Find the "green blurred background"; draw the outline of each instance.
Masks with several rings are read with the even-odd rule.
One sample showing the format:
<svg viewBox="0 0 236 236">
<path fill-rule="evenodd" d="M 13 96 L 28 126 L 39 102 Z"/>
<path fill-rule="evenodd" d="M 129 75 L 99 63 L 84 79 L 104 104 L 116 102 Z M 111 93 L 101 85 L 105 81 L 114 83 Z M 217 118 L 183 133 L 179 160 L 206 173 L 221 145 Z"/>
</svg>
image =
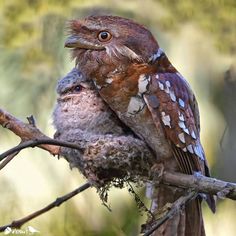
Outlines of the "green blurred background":
<svg viewBox="0 0 236 236">
<path fill-rule="evenodd" d="M 62 46 L 66 36 L 66 21 L 73 18 L 77 18 L 92 14 L 106 13 L 123 16 L 134 19 L 150 28 L 160 44 L 179 71 L 188 79 L 194 90 L 200 105 L 201 117 L 201 134 L 202 140 L 213 176 L 230 181 L 236 181 L 236 149 L 235 145 L 236 131 L 235 119 L 236 115 L 236 74 L 234 69 L 236 64 L 236 0 L 207 0 L 203 1 L 185 0 L 180 1 L 164 0 L 155 1 L 129 0 L 110 1 L 104 0 L 90 1 L 70 0 L 0 0 L 0 107 L 24 121 L 28 115 L 32 114 L 36 117 L 38 127 L 47 134 L 52 136 L 54 132 L 52 125 L 51 113 L 56 99 L 55 86 L 58 79 L 68 72 L 73 65 L 70 58 L 69 51 Z M 77 170 L 70 170 L 65 160 L 58 160 L 42 150 L 36 149 L 29 149 L 24 151 L 13 160 L 7 167 L 0 172 L 0 225 L 4 224 L 23 216 L 45 205 L 58 196 L 70 191 L 86 181 Z M 112 189 L 109 196 L 109 203 L 113 212 L 108 211 L 102 204 L 95 190 L 91 188 L 58 208 L 26 224 L 34 227 L 46 236 L 76 235 L 137 235 L 139 231 L 139 226 L 146 219 L 139 213 L 133 198 L 126 189 L 120 190 Z M 218 204 L 217 214 L 213 215 L 203 203 L 206 231 L 208 235 L 236 235 L 236 203 L 229 200 L 220 200 Z M 1 152 L 17 144 L 20 140 L 8 131 L 0 127 L 0 148 Z M 232 76 L 225 79 L 225 73 L 230 67 Z M 143 190 L 137 190 L 141 194 Z"/>
</svg>

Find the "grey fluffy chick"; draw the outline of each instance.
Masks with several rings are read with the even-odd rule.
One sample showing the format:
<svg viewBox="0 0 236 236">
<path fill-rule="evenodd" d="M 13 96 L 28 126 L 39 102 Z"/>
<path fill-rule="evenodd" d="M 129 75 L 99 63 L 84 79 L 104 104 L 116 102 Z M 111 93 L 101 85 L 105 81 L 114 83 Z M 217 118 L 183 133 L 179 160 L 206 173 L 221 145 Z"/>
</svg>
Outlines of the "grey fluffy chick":
<svg viewBox="0 0 236 236">
<path fill-rule="evenodd" d="M 56 130 L 55 138 L 62 140 L 74 142 L 81 146 L 82 151 L 75 150 L 67 148 L 62 148 L 61 153 L 70 164 L 71 167 L 76 167 L 92 182 L 102 184 L 110 180 L 115 177 L 118 178 L 129 178 L 135 181 L 139 172 L 148 174 L 153 157 L 149 149 L 144 142 L 127 132 L 126 128 L 118 119 L 100 97 L 91 81 L 87 81 L 78 70 L 75 68 L 58 82 L 57 89 L 58 99 L 53 114 L 53 122 Z M 144 170 L 141 163 L 144 163 Z"/>
<path fill-rule="evenodd" d="M 57 92 L 59 96 L 57 100 L 57 105 L 54 111 L 54 115 L 53 115 L 55 127 L 59 133 L 63 133 L 66 129 L 69 136 L 68 130 L 77 130 L 85 132 L 83 133 L 102 134 L 107 134 L 120 135 L 124 133 L 123 129 L 124 127 L 118 119 L 113 113 L 108 106 L 106 106 L 96 91 L 92 82 L 87 81 L 78 70 L 75 68 L 58 82 L 57 88 Z"/>
</svg>

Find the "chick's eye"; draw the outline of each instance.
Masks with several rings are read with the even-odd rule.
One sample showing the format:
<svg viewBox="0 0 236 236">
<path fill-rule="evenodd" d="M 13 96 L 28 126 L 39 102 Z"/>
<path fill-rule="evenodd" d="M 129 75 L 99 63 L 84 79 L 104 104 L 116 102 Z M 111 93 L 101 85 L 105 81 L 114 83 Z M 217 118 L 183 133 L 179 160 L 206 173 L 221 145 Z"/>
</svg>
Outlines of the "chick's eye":
<svg viewBox="0 0 236 236">
<path fill-rule="evenodd" d="M 101 31 L 98 35 L 98 37 L 99 41 L 104 42 L 105 42 L 109 41 L 112 37 L 112 36 L 109 32 L 105 31 Z"/>
<path fill-rule="evenodd" d="M 79 92 L 82 90 L 82 86 L 81 85 L 77 85 L 74 89 L 74 91 Z"/>
</svg>

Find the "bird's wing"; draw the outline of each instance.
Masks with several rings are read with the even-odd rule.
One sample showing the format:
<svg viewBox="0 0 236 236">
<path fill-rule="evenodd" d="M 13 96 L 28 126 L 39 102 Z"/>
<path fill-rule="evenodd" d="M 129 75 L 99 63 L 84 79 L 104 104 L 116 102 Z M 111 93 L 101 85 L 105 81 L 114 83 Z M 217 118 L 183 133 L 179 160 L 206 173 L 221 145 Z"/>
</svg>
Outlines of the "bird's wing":
<svg viewBox="0 0 236 236">
<path fill-rule="evenodd" d="M 172 147 L 173 154 L 177 161 L 182 172 L 189 174 L 193 174 L 194 171 L 201 171 L 201 173 L 205 175 L 205 171 L 207 167 L 206 164 L 204 151 L 200 142 L 199 132 L 200 132 L 199 112 L 196 100 L 188 84 L 182 76 L 178 73 L 159 73 L 151 76 L 149 90 L 148 88 L 148 93 L 144 94 L 144 99 L 152 115 L 154 122 L 161 120 L 165 134 Z"/>
</svg>

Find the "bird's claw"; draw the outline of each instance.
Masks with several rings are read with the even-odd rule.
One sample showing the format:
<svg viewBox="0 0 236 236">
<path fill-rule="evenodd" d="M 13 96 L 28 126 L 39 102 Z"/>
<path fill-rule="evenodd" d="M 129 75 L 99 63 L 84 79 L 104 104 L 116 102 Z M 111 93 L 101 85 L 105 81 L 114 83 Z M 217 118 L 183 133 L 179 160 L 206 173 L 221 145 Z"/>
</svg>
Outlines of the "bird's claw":
<svg viewBox="0 0 236 236">
<path fill-rule="evenodd" d="M 156 163 L 158 164 L 154 164 L 151 169 L 151 176 L 155 182 L 155 183 L 159 183 L 161 182 L 164 171 L 164 167 L 165 168 L 163 163 Z"/>
</svg>

